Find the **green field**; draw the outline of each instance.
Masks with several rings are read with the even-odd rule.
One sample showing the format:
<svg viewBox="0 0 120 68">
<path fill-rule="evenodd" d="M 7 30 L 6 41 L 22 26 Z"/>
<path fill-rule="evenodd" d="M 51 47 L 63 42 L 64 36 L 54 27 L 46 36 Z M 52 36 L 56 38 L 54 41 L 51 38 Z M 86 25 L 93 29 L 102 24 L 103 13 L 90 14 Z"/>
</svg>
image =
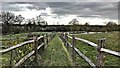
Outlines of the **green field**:
<svg viewBox="0 0 120 68">
<path fill-rule="evenodd" d="M 13 34 L 0 36 L 0 42 L 1 40 L 2 44 L 0 44 L 0 46 L 8 48 L 6 47 L 10 47 L 25 41 L 28 37 L 26 36 L 30 33 L 21 33 L 19 34 Z M 20 53 L 18 54 L 17 56 L 15 51 L 14 49 L 13 56 L 15 56 L 11 59 L 15 59 L 12 61 L 15 62 L 19 60 L 19 59 L 25 55 L 30 51 L 32 51 L 33 45 L 31 44 L 26 45 L 28 46 L 21 47 L 15 50 Z M 10 62 L 10 56 L 11 52 L 9 52 L 1 56 L 0 57 L 1 62 L 2 60 L 2 66 L 0 63 L 0 67 L 3 66 L 9 66 Z M 51 34 L 51 32 L 33 32 L 30 34 L 40 35 L 47 34 Z M 1 48 L 0 48 L 1 50 L 3 49 Z"/>
<path fill-rule="evenodd" d="M 0 36 L 0 41 L 2 42 L 1 46 L 8 46 L 6 47 L 12 46 L 25 41 L 28 37 L 28 34 L 30 33 L 21 33 L 19 34 L 12 34 Z M 33 32 L 30 34 L 40 35 L 47 34 L 51 34 L 51 32 Z"/>
<path fill-rule="evenodd" d="M 63 44 L 58 35 L 58 33 L 53 39 L 48 45 L 48 46 L 42 54 L 38 54 L 38 64 L 33 64 L 33 66 L 35 65 L 39 66 L 37 65 L 44 66 L 73 66 L 74 64 L 71 58 L 71 52 L 66 49 L 66 48 Z M 97 44 L 98 44 L 98 41 L 97 40 L 101 38 L 106 38 L 105 48 L 116 51 L 120 52 L 120 49 L 118 47 L 118 40 L 119 42 L 118 38 L 119 38 L 118 36 L 118 32 L 113 32 L 109 33 L 102 33 L 86 34 L 78 34 L 74 36 L 85 39 L 93 42 Z M 97 49 L 93 47 L 89 46 L 86 44 L 80 41 L 76 41 L 77 44 L 76 47 L 77 48 L 84 54 L 89 58 L 93 61 L 92 62 L 96 63 Z M 3 39 L 1 39 L 2 43 L 2 46 L 6 46 L 13 45 L 20 43 L 24 41 L 24 39 L 18 39 L 21 37 L 26 37 L 28 33 L 23 33 L 19 34 L 11 35 L 2 36 Z M 120 58 L 116 57 L 117 56 L 110 55 L 105 53 L 105 58 L 104 60 L 105 66 L 118 66 Z M 83 59 L 77 55 L 76 56 L 75 65 L 78 66 L 88 66 L 88 63 L 85 62 L 84 59 Z M 9 62 L 10 52 L 6 54 L 1 56 L 0 60 L 2 60 L 2 65 L 7 65 L 5 64 L 9 65 Z M 23 48 L 19 49 L 22 51 L 22 49 L 24 49 L 21 54 L 21 56 L 22 54 L 21 58 L 22 56 L 26 55 L 24 54 L 22 55 L 23 52 L 24 53 L 29 53 L 26 50 L 32 50 L 31 49 L 30 47 L 26 47 L 26 49 Z M 35 32 L 32 34 L 40 34 L 40 35 L 48 33 L 51 34 L 48 32 Z M 10 38 L 14 38 L 16 39 L 17 37 L 17 40 L 6 40 Z M 68 40 L 71 42 L 71 39 Z M 30 44 L 29 46 L 31 46 Z"/>
<path fill-rule="evenodd" d="M 105 48 L 116 51 L 120 52 L 120 49 L 118 47 L 118 43 L 119 39 L 118 41 L 119 35 L 118 37 L 118 32 L 111 32 L 109 33 L 101 33 L 89 34 L 85 34 L 75 35 L 76 37 L 85 39 L 93 42 L 98 44 L 98 41 L 97 40 L 101 38 L 106 38 L 105 47 Z M 89 58 L 93 61 L 92 62 L 96 63 L 97 49 L 93 47 L 89 46 L 86 44 L 80 41 L 76 41 L 77 44 L 76 47 L 77 48 L 84 54 Z M 105 53 L 105 59 L 104 60 L 105 66 L 118 66 L 119 65 L 119 61 L 117 60 L 120 60 L 120 58 L 116 57 L 117 56 L 110 55 Z M 80 65 L 86 66 L 87 65 L 86 62 L 82 61 L 83 60 L 81 59 L 77 59 L 80 60 L 82 60 L 80 61 L 78 62 L 82 64 Z M 69 40 L 70 42 L 70 39 Z"/>
</svg>

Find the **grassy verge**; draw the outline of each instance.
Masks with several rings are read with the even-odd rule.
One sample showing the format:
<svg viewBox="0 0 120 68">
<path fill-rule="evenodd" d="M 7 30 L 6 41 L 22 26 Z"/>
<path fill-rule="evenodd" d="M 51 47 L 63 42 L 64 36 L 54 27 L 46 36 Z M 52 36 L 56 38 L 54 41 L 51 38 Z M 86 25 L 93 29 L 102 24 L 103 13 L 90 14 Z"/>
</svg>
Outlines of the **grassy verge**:
<svg viewBox="0 0 120 68">
<path fill-rule="evenodd" d="M 19 34 L 13 34 L 0 36 L 0 42 L 1 42 L 0 46 L 4 46 L 7 47 L 15 45 L 25 41 L 27 38 L 27 34 L 29 33 L 21 33 Z M 29 53 L 29 51 L 32 51 L 33 45 L 34 44 L 26 44 L 26 46 L 21 47 L 15 50 L 12 51 L 14 51 L 13 56 L 13 62 L 15 62 L 21 59 L 21 57 L 22 57 Z M 10 64 L 10 53 L 12 52 L 9 52 L 3 55 L 0 55 L 0 61 L 2 61 L 0 65 L 0 67 L 3 66 L 9 66 Z M 46 34 L 46 33 L 50 34 L 50 32 L 34 32 L 31 34 L 40 34 L 38 35 Z M 15 37 L 15 40 L 11 40 L 12 37 L 14 39 Z M 23 39 L 19 38 L 21 37 L 25 38 Z M 1 51 L 3 49 L 1 48 L 0 48 Z"/>
<path fill-rule="evenodd" d="M 120 49 L 118 47 L 118 40 L 119 42 L 118 37 L 118 32 L 113 32 L 109 33 L 102 33 L 88 34 L 75 35 L 76 37 L 81 38 L 92 41 L 93 42 L 98 44 L 98 41 L 97 40 L 101 38 L 106 38 L 105 48 L 116 51 L 120 52 Z M 76 47 L 77 48 L 84 54 L 89 58 L 90 58 L 92 62 L 96 63 L 96 58 L 97 54 L 98 54 L 96 49 L 93 47 L 89 46 L 86 44 L 80 41 L 76 41 L 77 44 Z M 120 60 L 120 58 L 116 57 L 117 56 L 110 55 L 105 53 L 105 55 L 104 62 L 105 66 L 118 66 L 119 65 L 119 61 L 117 60 Z M 86 66 L 85 62 L 86 63 L 85 61 L 81 61 L 81 59 L 82 58 L 79 59 L 78 57 L 78 60 L 80 60 L 79 62 L 81 65 Z M 69 40 L 70 42 L 70 39 Z"/>
<path fill-rule="evenodd" d="M 54 39 L 51 41 L 46 50 L 42 53 L 41 59 L 40 62 L 41 60 L 40 65 L 43 66 L 70 66 L 70 63 L 67 57 L 67 53 L 66 55 L 64 48 L 62 46 L 62 40 L 61 42 L 58 36 L 59 35 L 56 35 Z"/>
</svg>

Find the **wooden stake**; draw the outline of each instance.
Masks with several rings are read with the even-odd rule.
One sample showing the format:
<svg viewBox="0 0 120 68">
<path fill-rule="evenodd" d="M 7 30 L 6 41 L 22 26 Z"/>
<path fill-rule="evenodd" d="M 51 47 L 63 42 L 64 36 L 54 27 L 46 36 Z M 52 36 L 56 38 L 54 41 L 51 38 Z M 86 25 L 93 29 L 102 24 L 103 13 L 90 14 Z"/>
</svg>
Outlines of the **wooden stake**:
<svg viewBox="0 0 120 68">
<path fill-rule="evenodd" d="M 75 55 L 76 57 L 75 53 L 75 50 L 74 49 L 76 44 L 75 37 L 76 36 L 72 35 L 72 51 L 73 49 L 72 53 L 73 63 L 75 60 Z"/>
<path fill-rule="evenodd" d="M 34 35 L 33 37 L 34 43 L 34 48 L 35 54 L 34 52 L 35 57 L 35 61 L 37 61 L 37 57 L 38 49 L 37 51 L 38 43 L 37 36 Z"/>
<path fill-rule="evenodd" d="M 104 64 L 104 52 L 99 51 L 102 49 L 100 48 L 104 48 L 105 44 L 105 38 L 102 38 L 98 40 L 98 45 L 97 52 L 98 50 L 97 60 L 96 64 L 97 68 L 103 68 Z"/>
</svg>

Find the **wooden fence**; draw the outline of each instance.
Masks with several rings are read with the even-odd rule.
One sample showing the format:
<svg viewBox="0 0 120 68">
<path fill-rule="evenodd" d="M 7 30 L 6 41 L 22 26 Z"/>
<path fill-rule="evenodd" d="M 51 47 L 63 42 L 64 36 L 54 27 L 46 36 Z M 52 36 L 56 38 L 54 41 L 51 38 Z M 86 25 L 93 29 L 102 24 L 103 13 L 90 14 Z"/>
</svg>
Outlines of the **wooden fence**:
<svg viewBox="0 0 120 68">
<path fill-rule="evenodd" d="M 39 50 L 42 50 L 43 52 L 44 48 L 45 50 L 48 44 L 48 42 L 49 42 L 54 38 L 55 34 L 48 34 L 50 35 L 46 34 L 38 37 L 35 35 L 32 37 L 32 40 L 29 40 L 16 45 L 14 45 L 6 49 L 0 50 L 0 54 L 5 55 L 3 54 L 8 54 L 9 52 L 10 58 L 9 56 L 10 61 L 8 61 L 11 68 L 12 67 L 16 67 L 21 65 L 29 58 L 33 55 L 34 56 L 36 57 L 34 58 L 36 62 L 37 60 L 37 55 Z M 21 47 L 21 50 L 26 50 L 24 51 L 25 55 L 21 57 L 19 57 L 20 55 L 19 54 L 21 53 L 18 53 L 20 50 Z M 20 58 L 16 60 L 16 61 L 15 63 L 13 59 L 19 58 L 18 57 Z M 26 51 L 29 50 L 30 47 L 31 49 L 30 50 L 32 51 Z M 15 54 L 19 56 L 15 57 L 14 57 L 16 55 Z M 30 43 L 32 46 L 32 47 L 29 45 Z M 26 53 L 27 52 L 29 53 Z M 14 56 L 13 55 L 14 53 Z"/>
<path fill-rule="evenodd" d="M 102 68 L 104 65 L 104 59 L 103 61 L 105 53 L 107 53 L 115 56 L 120 58 L 120 52 L 113 51 L 108 49 L 104 48 L 105 44 L 105 38 L 102 38 L 98 40 L 98 44 L 96 44 L 90 41 L 80 38 L 78 38 L 73 35 L 71 36 L 73 37 L 70 36 L 66 33 L 61 33 L 60 37 L 63 41 L 65 46 L 66 46 L 69 52 L 69 49 L 68 48 L 71 47 L 72 49 L 72 57 L 74 62 L 75 60 L 75 53 L 76 53 L 85 60 L 88 64 L 94 68 Z M 96 64 L 95 64 L 86 56 L 75 47 L 76 43 L 76 40 L 81 41 L 93 47 L 97 48 L 98 53 L 96 61 Z M 68 37 L 69 38 L 72 40 L 72 44 L 71 45 L 68 41 Z"/>
</svg>

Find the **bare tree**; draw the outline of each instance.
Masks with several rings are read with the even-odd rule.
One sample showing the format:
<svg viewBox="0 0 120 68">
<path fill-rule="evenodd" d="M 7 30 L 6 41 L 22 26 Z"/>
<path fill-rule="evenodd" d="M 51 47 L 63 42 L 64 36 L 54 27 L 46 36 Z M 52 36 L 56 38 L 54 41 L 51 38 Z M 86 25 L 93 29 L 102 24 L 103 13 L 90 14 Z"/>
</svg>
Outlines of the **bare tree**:
<svg viewBox="0 0 120 68">
<path fill-rule="evenodd" d="M 73 19 L 73 20 L 69 22 L 69 25 L 79 25 L 79 23 L 77 19 Z"/>
<path fill-rule="evenodd" d="M 75 33 L 79 30 L 79 27 L 76 25 L 79 25 L 79 23 L 77 19 L 74 19 L 67 24 L 72 25 L 71 28 L 74 34 Z"/>
<path fill-rule="evenodd" d="M 42 15 L 40 15 L 36 17 L 36 21 L 37 23 L 35 24 L 40 25 L 47 25 L 48 23 L 40 16 Z"/>
<path fill-rule="evenodd" d="M 6 25 L 15 23 L 16 19 L 16 17 L 13 13 L 7 12 L 1 12 L 0 15 L 1 20 L 3 24 L 7 24 Z"/>
<path fill-rule="evenodd" d="M 16 15 L 16 18 L 15 22 L 19 22 L 19 26 L 21 23 L 25 18 L 21 16 L 23 15 L 18 15 L 17 17 Z"/>
</svg>

